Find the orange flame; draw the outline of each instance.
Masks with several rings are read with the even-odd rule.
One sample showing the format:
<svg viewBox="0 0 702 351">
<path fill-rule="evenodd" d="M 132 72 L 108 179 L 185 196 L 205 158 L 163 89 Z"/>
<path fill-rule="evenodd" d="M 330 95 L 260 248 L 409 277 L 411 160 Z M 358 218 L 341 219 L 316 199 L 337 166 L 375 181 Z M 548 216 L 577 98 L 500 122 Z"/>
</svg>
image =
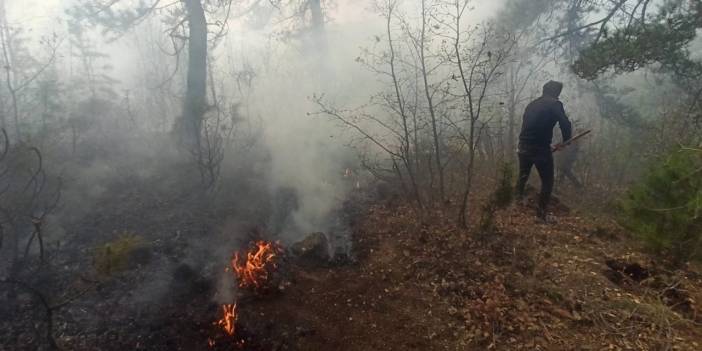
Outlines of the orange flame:
<svg viewBox="0 0 702 351">
<path fill-rule="evenodd" d="M 269 275 L 269 269 L 277 267 L 275 261 L 281 251 L 279 245 L 275 243 L 262 241 L 257 241 L 253 247 L 246 253 L 246 258 L 242 261 L 239 252 L 235 253 L 234 257 L 232 258 L 231 265 L 238 279 L 240 288 L 249 288 L 260 289 L 267 282 Z"/>
<path fill-rule="evenodd" d="M 236 303 L 232 304 L 226 304 L 222 305 L 222 317 L 217 323 L 222 329 L 225 333 L 231 336 L 235 334 L 236 330 L 237 310 L 237 304 Z"/>
<path fill-rule="evenodd" d="M 276 243 L 261 241 L 256 241 L 246 254 L 245 258 L 243 262 L 238 251 L 231 260 L 231 268 L 237 276 L 240 288 L 248 288 L 259 289 L 264 286 L 268 279 L 270 270 L 277 267 L 275 260 L 282 251 L 280 245 Z M 237 303 L 222 304 L 222 317 L 217 321 L 213 323 L 221 328 L 229 337 L 234 337 L 236 333 L 236 324 L 238 316 L 237 307 Z M 208 341 L 208 346 L 213 349 L 217 341 L 211 338 Z M 235 341 L 235 345 L 243 348 L 244 340 Z"/>
</svg>

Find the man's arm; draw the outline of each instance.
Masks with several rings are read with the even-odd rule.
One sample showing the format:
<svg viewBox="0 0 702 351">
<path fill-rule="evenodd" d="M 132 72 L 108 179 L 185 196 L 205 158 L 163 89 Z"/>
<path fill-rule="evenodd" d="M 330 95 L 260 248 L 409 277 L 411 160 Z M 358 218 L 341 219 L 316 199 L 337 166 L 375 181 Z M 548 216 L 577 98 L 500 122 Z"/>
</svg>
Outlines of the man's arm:
<svg viewBox="0 0 702 351">
<path fill-rule="evenodd" d="M 563 142 L 568 141 L 572 136 L 572 126 L 565 112 L 562 102 L 557 101 L 556 106 L 556 114 L 558 118 L 558 121 L 561 132 L 563 138 Z"/>
</svg>

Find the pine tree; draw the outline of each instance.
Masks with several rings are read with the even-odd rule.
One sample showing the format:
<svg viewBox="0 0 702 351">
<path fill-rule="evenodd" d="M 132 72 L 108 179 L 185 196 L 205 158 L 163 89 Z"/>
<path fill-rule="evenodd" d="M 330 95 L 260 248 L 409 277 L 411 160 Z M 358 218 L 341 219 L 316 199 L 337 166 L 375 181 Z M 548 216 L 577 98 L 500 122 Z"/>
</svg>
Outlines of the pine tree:
<svg viewBox="0 0 702 351">
<path fill-rule="evenodd" d="M 692 259 L 702 260 L 702 150 L 694 149 L 679 149 L 674 152 L 662 163 L 651 168 L 640 183 L 630 189 L 620 204 L 622 211 L 622 223 L 636 234 L 645 244 L 659 253 L 666 254 L 677 264 Z"/>
</svg>

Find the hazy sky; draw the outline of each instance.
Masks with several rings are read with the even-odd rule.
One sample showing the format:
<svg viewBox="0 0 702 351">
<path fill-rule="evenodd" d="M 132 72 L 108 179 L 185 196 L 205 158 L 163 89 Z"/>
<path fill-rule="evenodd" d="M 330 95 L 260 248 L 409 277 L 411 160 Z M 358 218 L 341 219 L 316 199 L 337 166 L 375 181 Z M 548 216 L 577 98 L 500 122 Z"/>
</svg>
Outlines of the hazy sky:
<svg viewBox="0 0 702 351">
<path fill-rule="evenodd" d="M 0 0 L 6 4 L 8 22 L 12 25 L 23 28 L 24 33 L 36 43 L 42 36 L 51 34 L 55 32 L 60 36 L 66 37 L 65 26 L 65 10 L 74 4 L 74 0 Z M 375 30 L 382 30 L 380 17 L 371 10 L 375 0 L 336 0 L 336 6 L 331 16 L 331 22 L 328 26 L 329 31 L 336 31 L 343 34 L 343 39 L 353 41 L 346 44 L 356 49 L 370 43 Z M 124 82 L 133 80 L 135 62 L 138 58 L 134 48 L 133 38 L 128 35 L 122 39 L 101 47 L 101 50 L 110 56 L 110 63 L 115 67 L 111 74 Z M 476 0 L 472 3 L 475 8 L 467 19 L 471 22 L 480 22 L 490 17 L 502 4 L 504 0 Z M 242 28 L 232 22 L 230 36 L 250 36 Z M 418 0 L 405 0 L 405 5 L 419 4 Z M 65 46 L 68 41 L 64 40 Z"/>
<path fill-rule="evenodd" d="M 65 9 L 71 6 L 73 0 L 0 0 L 0 2 L 4 2 L 8 13 L 8 19 L 12 25 L 20 25 L 33 28 L 35 30 L 43 31 L 47 28 L 52 28 L 57 22 L 58 18 L 64 16 Z M 337 5 L 335 11 L 331 16 L 333 21 L 338 24 L 361 22 L 368 20 L 370 14 L 368 10 L 376 0 L 337 0 Z M 485 17 L 494 13 L 502 4 L 504 0 L 474 0 L 473 5 L 476 10 L 473 15 L 477 17 Z M 410 4 L 419 0 L 407 0 L 404 2 Z"/>
</svg>

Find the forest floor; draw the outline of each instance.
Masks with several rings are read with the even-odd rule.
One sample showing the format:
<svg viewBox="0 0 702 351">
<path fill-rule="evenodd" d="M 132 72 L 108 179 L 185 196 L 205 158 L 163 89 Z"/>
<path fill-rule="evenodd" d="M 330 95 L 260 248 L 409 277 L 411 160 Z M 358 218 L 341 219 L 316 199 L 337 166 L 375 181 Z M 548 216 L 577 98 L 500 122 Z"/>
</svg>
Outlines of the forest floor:
<svg viewBox="0 0 702 351">
<path fill-rule="evenodd" d="M 89 291 L 54 312 L 54 338 L 64 350 L 481 350 L 702 350 L 702 276 L 695 266 L 676 269 L 636 248 L 628 233 L 607 218 L 592 218 L 557 204 L 554 208 L 557 224 L 538 224 L 529 205 L 513 205 L 495 213 L 493 229 L 478 236 L 479 228 L 461 229 L 456 225 L 454 208 L 438 209 L 419 217 L 404 201 L 390 199 L 361 203 L 353 224 L 353 261 L 340 265 L 302 263 L 291 259 L 280 262 L 286 283 L 283 289 L 273 294 L 241 298 L 235 338 L 218 336 L 219 305 L 214 302 L 221 270 L 229 263 L 216 261 L 203 244 L 203 255 L 192 255 L 193 241 L 185 239 L 221 229 L 226 206 L 214 211 L 193 212 L 182 199 L 167 199 L 145 189 L 134 188 L 93 206 L 100 211 L 81 220 L 76 233 L 96 235 L 74 242 L 75 252 L 54 260 L 52 273 L 63 291 Z M 107 279 L 79 273 L 95 270 L 94 248 L 126 231 L 142 233 L 150 246 L 148 255 Z M 31 294 L 20 294 L 13 318 L 0 321 L 1 350 L 38 350 L 42 342 L 42 311 L 33 301 Z M 250 238 L 243 237 L 237 245 L 244 246 Z M 214 346 L 207 345 L 210 339 L 217 340 Z"/>
<path fill-rule="evenodd" d="M 295 269 L 292 286 L 277 298 L 241 305 L 243 321 L 264 319 L 277 330 L 271 338 L 287 339 L 289 349 L 302 350 L 449 350 L 486 349 L 517 350 L 699 350 L 702 346 L 702 315 L 698 314 L 698 301 L 702 301 L 702 276 L 694 269 L 670 270 L 628 244 L 628 234 L 610 221 L 583 217 L 559 206 L 556 225 L 537 224 L 532 210 L 518 205 L 496 213 L 496 231 L 480 238 L 456 227 L 454 218 L 441 211 L 433 213 L 420 224 L 411 208 L 396 203 L 371 206 L 356 231 L 355 246 L 359 261 L 357 265 L 338 268 Z"/>
</svg>

